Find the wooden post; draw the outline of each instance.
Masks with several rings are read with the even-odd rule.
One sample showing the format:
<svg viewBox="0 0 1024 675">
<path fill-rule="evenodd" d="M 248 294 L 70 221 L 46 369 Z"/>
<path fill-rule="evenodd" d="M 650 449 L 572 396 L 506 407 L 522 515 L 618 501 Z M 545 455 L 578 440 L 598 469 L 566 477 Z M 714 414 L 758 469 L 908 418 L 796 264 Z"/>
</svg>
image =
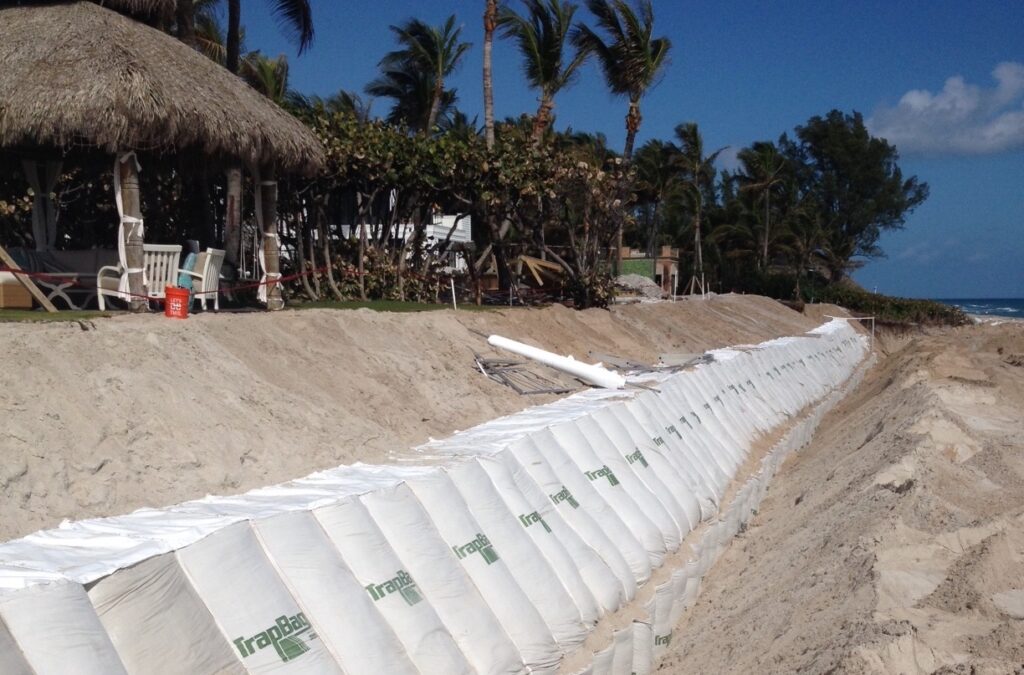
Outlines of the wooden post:
<svg viewBox="0 0 1024 675">
<path fill-rule="evenodd" d="M 148 289 L 144 285 L 144 244 L 141 227 L 133 223 L 125 223 L 125 261 L 127 270 L 137 270 L 128 272 L 131 312 L 142 312 L 148 310 L 148 302 L 145 297 Z M 118 162 L 124 216 L 138 219 L 142 219 L 138 169 L 135 160 Z"/>
<path fill-rule="evenodd" d="M 273 167 L 267 167 L 261 173 L 261 206 L 263 221 L 263 245 L 265 265 L 264 272 L 267 276 L 268 281 L 267 294 L 267 310 L 274 311 L 283 309 L 284 303 L 280 285 L 276 281 L 280 276 L 280 244 L 278 236 L 277 215 L 277 199 L 278 185 L 275 179 Z"/>
</svg>

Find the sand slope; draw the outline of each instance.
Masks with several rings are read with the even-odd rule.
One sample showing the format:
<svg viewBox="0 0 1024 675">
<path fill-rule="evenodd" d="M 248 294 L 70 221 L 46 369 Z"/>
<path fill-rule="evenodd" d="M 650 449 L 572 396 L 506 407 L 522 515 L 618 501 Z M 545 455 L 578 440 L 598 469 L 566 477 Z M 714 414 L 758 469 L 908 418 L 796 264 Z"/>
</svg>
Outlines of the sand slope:
<svg viewBox="0 0 1024 675">
<path fill-rule="evenodd" d="M 0 541 L 57 524 L 63 519 L 122 513 L 143 506 L 162 506 L 211 493 L 227 494 L 286 480 L 342 463 L 384 460 L 390 450 L 402 449 L 551 398 L 524 398 L 480 375 L 473 367 L 472 351 L 489 352 L 484 339 L 473 331 L 498 333 L 583 358 L 589 349 L 650 363 L 662 352 L 691 352 L 802 332 L 818 324 L 772 301 L 750 296 L 721 296 L 714 299 L 576 312 L 559 306 L 540 310 L 403 314 L 317 310 L 276 314 L 200 315 L 181 323 L 153 315 L 97 321 L 85 331 L 77 324 L 0 324 L 0 368 L 6 385 L 0 391 L 3 428 L 0 449 Z"/>
<path fill-rule="evenodd" d="M 672 652 L 660 669 L 667 673 L 1013 673 L 1024 669 L 1024 345 L 1024 324 L 971 327 L 906 341 L 824 422 L 811 446 L 790 461 L 777 476 L 759 514 L 708 575 L 698 604 L 678 626 Z"/>
</svg>

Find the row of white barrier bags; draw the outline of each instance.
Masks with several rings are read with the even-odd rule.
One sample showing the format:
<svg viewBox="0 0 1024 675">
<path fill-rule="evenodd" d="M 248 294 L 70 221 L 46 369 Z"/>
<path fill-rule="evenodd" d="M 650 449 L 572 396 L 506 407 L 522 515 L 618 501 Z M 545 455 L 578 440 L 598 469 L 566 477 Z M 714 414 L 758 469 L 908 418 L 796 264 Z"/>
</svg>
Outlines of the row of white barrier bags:
<svg viewBox="0 0 1024 675">
<path fill-rule="evenodd" d="M 579 647 L 602 618 L 635 599 L 638 589 L 701 521 L 713 521 L 706 532 L 724 533 L 718 508 L 757 439 L 799 417 L 805 426 L 808 410 L 834 396 L 866 354 L 866 343 L 844 322 L 830 322 L 807 335 L 714 352 L 712 362 L 683 372 L 635 375 L 630 380 L 648 386 L 619 392 L 592 390 L 493 421 L 417 449 L 427 465 L 345 466 L 234 497 L 210 497 L 164 509 L 145 509 L 123 516 L 72 522 L 0 545 L 0 674 L 227 673 L 552 673 Z M 720 542 L 701 539 L 705 554 L 676 569 L 647 606 L 649 620 L 614 632 L 612 646 L 594 655 L 589 673 L 647 673 Z M 748 513 L 764 491 L 748 481 L 740 508 Z"/>
</svg>

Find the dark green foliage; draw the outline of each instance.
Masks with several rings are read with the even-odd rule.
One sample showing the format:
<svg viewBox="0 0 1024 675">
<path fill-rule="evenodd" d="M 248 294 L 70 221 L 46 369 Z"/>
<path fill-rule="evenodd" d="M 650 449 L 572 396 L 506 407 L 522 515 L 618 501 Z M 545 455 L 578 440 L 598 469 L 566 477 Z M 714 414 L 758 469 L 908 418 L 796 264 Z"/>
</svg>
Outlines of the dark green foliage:
<svg viewBox="0 0 1024 675">
<path fill-rule="evenodd" d="M 909 324 L 924 325 L 963 325 L 971 323 L 969 317 L 959 308 L 934 301 L 894 297 L 868 292 L 852 286 L 831 284 L 815 288 L 807 288 L 804 292 L 804 298 L 809 301 L 824 302 L 841 305 L 856 315 L 865 316 L 875 316 L 878 323 L 904 326 Z"/>
</svg>

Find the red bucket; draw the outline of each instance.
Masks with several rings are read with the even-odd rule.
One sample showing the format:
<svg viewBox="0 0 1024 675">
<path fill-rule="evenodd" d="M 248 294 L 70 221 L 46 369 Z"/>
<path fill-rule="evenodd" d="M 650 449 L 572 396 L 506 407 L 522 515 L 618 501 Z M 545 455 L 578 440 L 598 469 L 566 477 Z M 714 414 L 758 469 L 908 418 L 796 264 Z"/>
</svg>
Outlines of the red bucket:
<svg viewBox="0 0 1024 675">
<path fill-rule="evenodd" d="M 165 316 L 171 318 L 185 319 L 188 315 L 190 296 L 190 290 L 171 286 L 165 286 Z"/>
</svg>

